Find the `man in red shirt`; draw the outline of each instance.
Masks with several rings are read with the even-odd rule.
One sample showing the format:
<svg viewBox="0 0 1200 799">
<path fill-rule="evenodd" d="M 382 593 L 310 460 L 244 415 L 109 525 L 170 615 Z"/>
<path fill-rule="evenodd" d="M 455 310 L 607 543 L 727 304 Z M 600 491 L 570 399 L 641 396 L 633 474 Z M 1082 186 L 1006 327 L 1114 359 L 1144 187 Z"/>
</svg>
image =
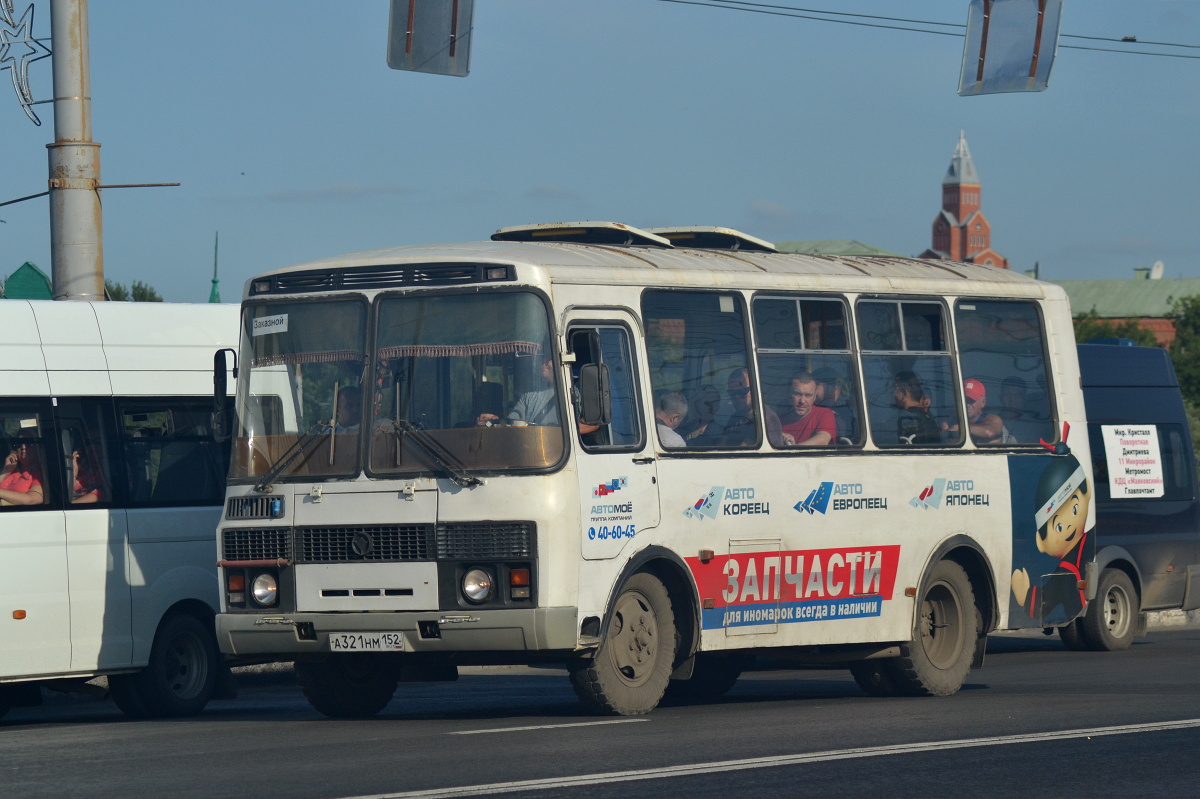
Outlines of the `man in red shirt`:
<svg viewBox="0 0 1200 799">
<path fill-rule="evenodd" d="M 796 375 L 791 382 L 790 400 L 792 405 L 780 418 L 784 435 L 789 436 L 795 446 L 827 446 L 836 440 L 836 424 L 833 410 L 815 404 L 817 390 L 815 378 L 809 372 L 803 372 Z"/>
</svg>

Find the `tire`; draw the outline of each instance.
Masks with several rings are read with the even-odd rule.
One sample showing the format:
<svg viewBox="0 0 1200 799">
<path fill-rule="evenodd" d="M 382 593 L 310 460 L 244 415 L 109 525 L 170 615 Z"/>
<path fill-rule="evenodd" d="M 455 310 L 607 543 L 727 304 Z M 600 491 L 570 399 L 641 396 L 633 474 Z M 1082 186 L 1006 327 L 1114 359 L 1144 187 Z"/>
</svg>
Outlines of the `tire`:
<svg viewBox="0 0 1200 799">
<path fill-rule="evenodd" d="M 597 714 L 630 716 L 649 713 L 662 698 L 669 682 L 676 650 L 676 634 L 672 604 L 664 586 L 656 577 L 647 573 L 636 573 L 629 578 L 613 604 L 605 638 L 593 656 L 569 661 L 568 667 L 572 684 L 577 695 L 587 709 Z"/>
<path fill-rule="evenodd" d="M 207 625 L 191 615 L 177 613 L 167 617 L 156 632 L 147 667 L 136 673 L 109 676 L 110 695 L 122 711 L 132 718 L 153 718 L 186 716 L 198 714 L 212 697 L 216 685 L 220 659 L 211 623 Z"/>
<path fill-rule="evenodd" d="M 1105 569 L 1101 575 L 1096 597 L 1088 606 L 1083 617 L 1082 628 L 1087 645 L 1094 651 L 1116 651 L 1128 649 L 1134 636 L 1140 611 L 1140 600 L 1128 575 L 1119 569 Z"/>
<path fill-rule="evenodd" d="M 671 680 L 666 688 L 665 697 L 678 701 L 690 701 L 714 699 L 723 695 L 731 689 L 743 671 L 752 661 L 752 657 L 738 656 L 725 656 L 720 653 L 696 653 L 692 676 L 686 680 Z"/>
<path fill-rule="evenodd" d="M 364 718 L 376 715 L 391 701 L 398 683 L 399 665 L 394 656 L 369 653 L 332 654 L 328 659 L 317 661 L 296 661 L 295 671 L 304 696 L 319 713 L 334 718 Z"/>
<path fill-rule="evenodd" d="M 896 683 L 903 693 L 916 696 L 950 696 L 960 689 L 970 669 L 977 636 L 977 614 L 971 583 L 964 570 L 953 561 L 941 561 L 934 568 L 922 590 L 914 639 L 901 645 L 901 654 L 893 660 Z"/>
<path fill-rule="evenodd" d="M 1091 648 L 1087 640 L 1083 631 L 1083 622 L 1081 618 L 1077 618 L 1068 624 L 1058 628 L 1058 633 L 1066 649 L 1070 651 L 1085 651 Z"/>
<path fill-rule="evenodd" d="M 852 662 L 849 666 L 850 672 L 861 689 L 870 696 L 883 697 L 889 697 L 910 695 L 906 685 L 901 684 L 896 677 L 896 658 L 876 658 L 868 660 Z"/>
</svg>

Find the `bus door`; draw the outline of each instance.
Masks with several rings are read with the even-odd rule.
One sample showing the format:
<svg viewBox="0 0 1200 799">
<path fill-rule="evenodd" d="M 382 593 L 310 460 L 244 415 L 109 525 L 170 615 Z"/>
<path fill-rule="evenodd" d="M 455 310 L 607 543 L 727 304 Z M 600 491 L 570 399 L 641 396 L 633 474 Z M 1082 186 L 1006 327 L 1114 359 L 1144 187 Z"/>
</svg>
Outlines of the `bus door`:
<svg viewBox="0 0 1200 799">
<path fill-rule="evenodd" d="M 602 364 L 607 368 L 612 406 L 611 422 L 594 430 L 579 429 L 577 470 L 580 487 L 582 551 L 584 559 L 597 560 L 616 557 L 639 532 L 657 526 L 659 521 L 659 500 L 657 484 L 657 467 L 650 438 L 646 431 L 632 346 L 633 331 L 638 329 L 636 320 L 627 312 L 607 309 L 602 312 L 581 310 L 570 313 L 567 320 L 567 341 L 573 387 L 581 366 L 591 363 Z"/>
<path fill-rule="evenodd" d="M 111 398 L 58 399 L 55 413 L 57 426 L 55 446 L 46 448 L 60 461 L 67 482 L 65 494 L 67 561 L 71 600 L 71 671 L 129 665 L 132 653 L 131 581 L 127 579 L 128 526 L 126 510 L 115 503 L 113 494 L 112 463 L 121 461 L 113 431 Z"/>
<path fill-rule="evenodd" d="M 54 456 L 48 400 L 21 399 L 0 402 L 0 432 L 5 463 L 0 485 L 6 492 L 0 502 L 3 529 L 0 538 L 0 648 L 0 676 L 16 676 L 69 671 L 71 663 L 71 625 L 64 515 L 56 482 L 49 477 L 50 458 Z M 40 501 L 27 505 L 9 490 L 33 499 L 40 495 Z"/>
</svg>

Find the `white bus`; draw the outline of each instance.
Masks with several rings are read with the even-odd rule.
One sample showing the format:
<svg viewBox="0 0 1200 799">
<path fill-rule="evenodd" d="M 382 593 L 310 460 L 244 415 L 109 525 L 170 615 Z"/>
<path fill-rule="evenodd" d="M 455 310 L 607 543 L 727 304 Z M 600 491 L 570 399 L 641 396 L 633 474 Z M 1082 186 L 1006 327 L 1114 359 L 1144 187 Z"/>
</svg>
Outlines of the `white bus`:
<svg viewBox="0 0 1200 799">
<path fill-rule="evenodd" d="M 9 332 L 0 371 L 0 432 L 4 457 L 0 481 L 0 716 L 12 707 L 40 704 L 43 689 L 103 692 L 91 679 L 107 674 L 110 693 L 122 710 L 136 718 L 197 713 L 213 694 L 222 669 L 212 624 L 219 600 L 211 540 L 220 515 L 229 450 L 212 437 L 214 351 L 237 341 L 237 306 L 145 303 L 35 302 L 0 299 L 0 318 Z"/>
<path fill-rule="evenodd" d="M 985 634 L 997 628 L 1062 626 L 1078 615 L 1086 600 L 1091 463 L 1085 426 L 1070 312 L 1062 289 L 1008 271 L 954 262 L 783 254 L 758 239 L 723 228 L 639 229 L 591 222 L 504 228 L 486 242 L 376 250 L 277 270 L 249 280 L 243 303 L 239 421 L 220 536 L 222 595 L 217 637 L 226 654 L 294 660 L 301 685 L 314 708 L 333 716 L 371 715 L 387 705 L 400 680 L 454 679 L 458 664 L 565 662 L 583 704 L 600 713 L 644 714 L 668 691 L 697 696 L 721 694 L 756 652 L 847 666 L 864 689 L 879 694 L 952 694 L 983 658 Z M 1026 386 L 1020 436 L 1006 426 L 1000 388 L 1015 376 Z"/>
</svg>

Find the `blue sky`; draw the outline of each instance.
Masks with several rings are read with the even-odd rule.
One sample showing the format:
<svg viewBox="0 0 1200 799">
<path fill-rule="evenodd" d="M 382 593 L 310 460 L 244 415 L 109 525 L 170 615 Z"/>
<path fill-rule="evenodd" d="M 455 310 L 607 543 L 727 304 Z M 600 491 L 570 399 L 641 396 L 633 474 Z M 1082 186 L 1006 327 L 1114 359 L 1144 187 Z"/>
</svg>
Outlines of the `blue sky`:
<svg viewBox="0 0 1200 799">
<path fill-rule="evenodd" d="M 181 182 L 180 188 L 114 189 L 103 192 L 106 276 L 119 282 L 146 281 L 170 301 L 205 301 L 210 287 L 214 232 L 219 231 L 222 299 L 237 301 L 245 281 L 256 273 L 337 253 L 407 244 L 486 239 L 499 226 L 603 218 L 640 226 L 704 224 L 733 227 L 769 240 L 854 238 L 908 256 L 925 250 L 940 202 L 940 184 L 963 128 L 983 185 L 983 209 L 993 226 L 993 247 L 1023 271 L 1039 261 L 1044 279 L 1129 277 L 1133 267 L 1163 260 L 1168 277 L 1200 277 L 1199 201 L 1200 60 L 1060 49 L 1047 92 L 962 98 L 956 95 L 962 39 L 643 0 L 477 0 L 470 76 L 462 79 L 389 70 L 385 64 L 388 0 L 333 3 L 313 0 L 91 0 L 90 13 L 93 127 L 105 183 Z M 1067 0 L 1061 29 L 1068 34 L 1183 43 L 1192 49 L 1140 47 L 1200 56 L 1200 0 Z M 52 105 L 38 106 L 41 128 L 25 119 L 5 72 L 0 73 L 0 202 L 46 189 L 46 144 L 53 139 Z M 28 259 L 50 272 L 47 200 L 43 198 L 0 209 L 0 278 Z M 786 5 L 965 24 L 968 0 L 773 0 Z M 35 96 L 51 97 L 50 59 L 31 65 Z M 36 34 L 49 36 L 49 2 L 36 0 Z"/>
</svg>

